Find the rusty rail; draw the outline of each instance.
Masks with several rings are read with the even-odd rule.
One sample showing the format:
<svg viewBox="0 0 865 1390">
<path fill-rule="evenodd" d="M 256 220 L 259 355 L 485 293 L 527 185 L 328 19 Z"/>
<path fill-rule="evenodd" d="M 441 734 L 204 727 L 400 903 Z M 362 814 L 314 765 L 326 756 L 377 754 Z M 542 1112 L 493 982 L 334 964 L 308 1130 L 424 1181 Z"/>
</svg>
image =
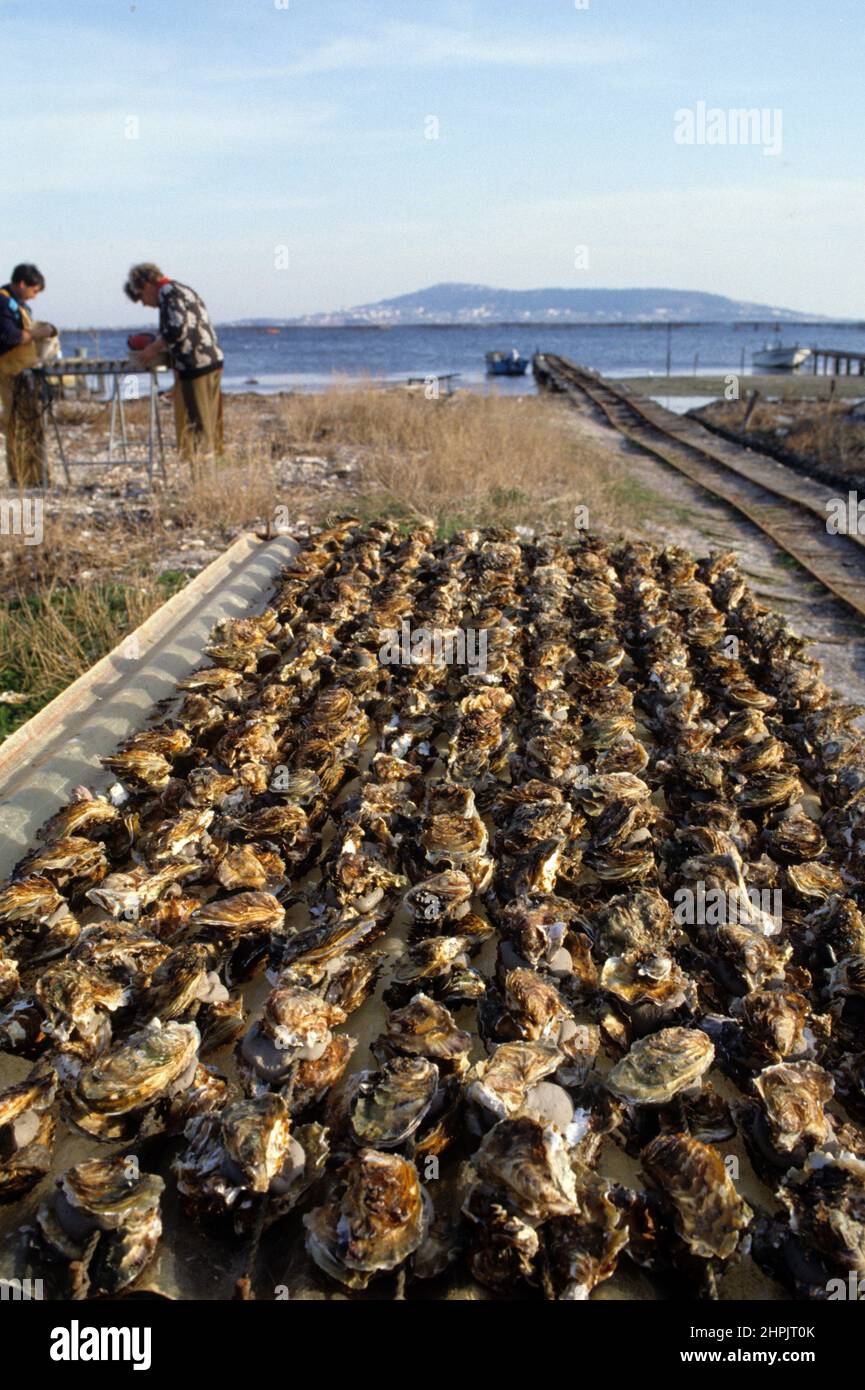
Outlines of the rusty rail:
<svg viewBox="0 0 865 1390">
<path fill-rule="evenodd" d="M 858 532 L 831 534 L 827 531 L 828 502 L 838 500 L 838 494 L 814 479 L 805 478 L 775 460 L 745 448 L 729 444 L 708 432 L 695 420 L 674 414 L 648 399 L 634 397 L 587 369 L 555 355 L 538 354 L 534 361 L 534 373 L 540 386 L 564 393 L 578 404 L 592 403 L 618 432 L 645 451 L 672 467 L 744 516 L 841 602 L 865 619 L 865 539 Z"/>
</svg>

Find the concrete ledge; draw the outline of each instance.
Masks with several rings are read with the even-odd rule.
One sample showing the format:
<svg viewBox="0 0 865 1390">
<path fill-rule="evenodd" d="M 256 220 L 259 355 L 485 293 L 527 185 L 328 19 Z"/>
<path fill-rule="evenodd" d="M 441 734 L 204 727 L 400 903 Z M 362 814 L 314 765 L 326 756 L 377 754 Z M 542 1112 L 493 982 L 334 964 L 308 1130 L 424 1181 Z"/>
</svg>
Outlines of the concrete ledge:
<svg viewBox="0 0 865 1390">
<path fill-rule="evenodd" d="M 105 786 L 111 780 L 97 760 L 111 752 L 123 738 L 143 726 L 157 703 L 173 695 L 177 681 L 203 662 L 202 648 L 214 623 L 224 616 L 240 616 L 261 610 L 279 571 L 297 550 L 297 544 L 286 535 L 264 542 L 249 534 L 240 537 L 228 550 L 162 606 L 120 644 L 0 745 L 0 878 L 5 877 L 32 842 L 41 824 L 66 802 L 74 785 Z"/>
</svg>

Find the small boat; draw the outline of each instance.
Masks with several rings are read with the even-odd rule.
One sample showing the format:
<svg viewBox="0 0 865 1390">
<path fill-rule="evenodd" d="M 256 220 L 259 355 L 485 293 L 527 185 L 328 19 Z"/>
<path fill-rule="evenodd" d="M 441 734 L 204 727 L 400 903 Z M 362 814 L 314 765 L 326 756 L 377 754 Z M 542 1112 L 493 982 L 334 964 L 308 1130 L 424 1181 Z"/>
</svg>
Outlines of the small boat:
<svg viewBox="0 0 865 1390">
<path fill-rule="evenodd" d="M 761 368 L 796 369 L 811 355 L 811 349 L 798 346 L 786 346 L 769 342 L 765 344 L 763 350 L 753 353 L 753 365 Z"/>
<path fill-rule="evenodd" d="M 492 351 L 485 354 L 486 370 L 489 375 L 504 376 L 521 376 L 525 374 L 529 364 L 529 359 L 522 357 L 515 347 L 509 353 L 498 351 Z"/>
</svg>

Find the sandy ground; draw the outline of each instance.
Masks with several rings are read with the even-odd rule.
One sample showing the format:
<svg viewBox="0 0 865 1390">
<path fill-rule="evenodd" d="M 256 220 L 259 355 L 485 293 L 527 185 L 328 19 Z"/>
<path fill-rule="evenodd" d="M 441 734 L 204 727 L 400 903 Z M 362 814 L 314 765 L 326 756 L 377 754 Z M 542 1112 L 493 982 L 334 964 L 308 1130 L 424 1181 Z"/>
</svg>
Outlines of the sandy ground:
<svg viewBox="0 0 865 1390">
<path fill-rule="evenodd" d="M 551 408 L 561 411 L 562 428 L 591 434 L 609 450 L 610 465 L 627 476 L 633 510 L 625 529 L 632 535 L 684 545 L 700 558 L 717 549 L 736 551 L 742 570 L 760 600 L 788 617 L 793 628 L 813 643 L 811 654 L 823 663 L 827 681 L 847 699 L 865 705 L 865 626 L 844 606 L 827 593 L 753 525 L 674 469 L 630 444 L 591 409 L 551 401 Z"/>
</svg>

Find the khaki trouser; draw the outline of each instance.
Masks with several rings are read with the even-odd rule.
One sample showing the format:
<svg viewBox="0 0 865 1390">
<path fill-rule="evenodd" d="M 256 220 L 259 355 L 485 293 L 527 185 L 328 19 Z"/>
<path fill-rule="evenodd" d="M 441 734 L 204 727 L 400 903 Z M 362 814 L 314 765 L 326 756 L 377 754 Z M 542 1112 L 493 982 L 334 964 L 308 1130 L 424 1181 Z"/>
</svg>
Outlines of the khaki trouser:
<svg viewBox="0 0 865 1390">
<path fill-rule="evenodd" d="M 23 488 L 40 486 L 43 481 L 44 449 L 44 431 L 41 404 L 36 393 L 35 384 L 29 376 L 0 374 L 0 399 L 3 409 L 3 424 L 6 442 L 6 462 L 8 478 L 11 485 Z"/>
<path fill-rule="evenodd" d="M 221 454 L 223 450 L 223 406 L 221 388 L 222 368 L 190 380 L 176 378 L 174 390 L 175 420 L 178 450 L 182 458 L 193 463 L 205 457 Z"/>
</svg>

